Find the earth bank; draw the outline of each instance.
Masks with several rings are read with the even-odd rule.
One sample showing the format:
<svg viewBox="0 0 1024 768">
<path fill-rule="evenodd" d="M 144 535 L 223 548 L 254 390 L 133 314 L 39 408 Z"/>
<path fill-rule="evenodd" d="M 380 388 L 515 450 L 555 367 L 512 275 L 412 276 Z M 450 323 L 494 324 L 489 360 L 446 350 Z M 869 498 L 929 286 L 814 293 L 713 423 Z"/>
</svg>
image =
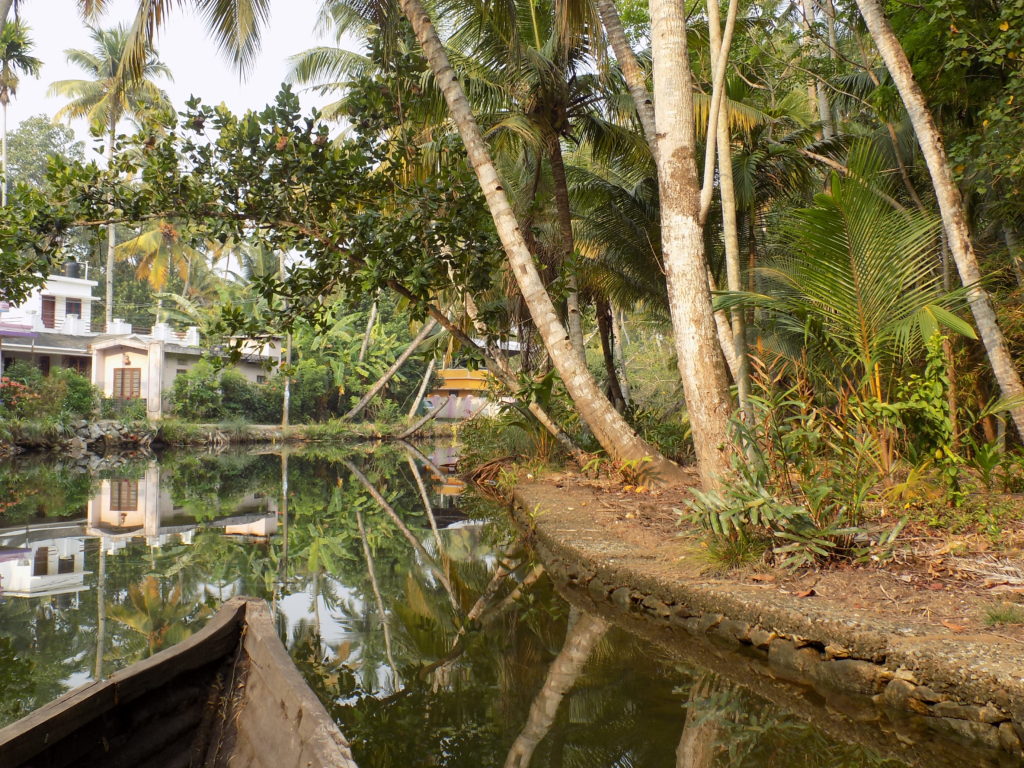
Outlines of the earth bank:
<svg viewBox="0 0 1024 768">
<path fill-rule="evenodd" d="M 1017 765 L 1024 757 L 1024 647 L 1017 633 L 988 630 L 977 616 L 988 599 L 959 583 L 930 582 L 918 589 L 917 576 L 858 568 L 856 574 L 819 574 L 789 578 L 771 574 L 707 575 L 708 560 L 695 542 L 682 539 L 650 521 L 671 514 L 672 499 L 630 496 L 571 474 L 518 484 L 514 492 L 512 518 L 528 537 L 548 570 L 571 590 L 608 609 L 673 631 L 726 643 L 762 658 L 766 674 L 829 692 L 864 698 L 885 722 L 908 722 L 914 732 L 936 731 L 1004 756 L 989 764 Z"/>
</svg>

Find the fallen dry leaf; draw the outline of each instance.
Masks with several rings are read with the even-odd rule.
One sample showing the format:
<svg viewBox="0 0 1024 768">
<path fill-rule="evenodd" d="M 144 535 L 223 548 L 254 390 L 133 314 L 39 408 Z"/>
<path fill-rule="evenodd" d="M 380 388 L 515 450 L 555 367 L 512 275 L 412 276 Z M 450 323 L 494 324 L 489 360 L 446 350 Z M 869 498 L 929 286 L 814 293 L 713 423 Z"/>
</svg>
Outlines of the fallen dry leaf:
<svg viewBox="0 0 1024 768">
<path fill-rule="evenodd" d="M 927 585 L 927 589 L 935 591 L 943 590 L 945 586 L 941 583 L 937 582 L 932 582 Z"/>
<path fill-rule="evenodd" d="M 772 583 L 776 581 L 776 576 L 769 574 L 755 574 L 751 576 L 752 581 Z"/>
<path fill-rule="evenodd" d="M 1005 585 L 1009 583 L 1006 579 L 989 579 L 985 579 L 983 586 L 984 588 L 989 589 L 1000 586 Z"/>
<path fill-rule="evenodd" d="M 813 588 L 809 588 L 809 589 L 801 591 L 795 593 L 795 596 L 799 598 L 804 598 L 812 596 L 816 594 L 815 590 Z"/>
<path fill-rule="evenodd" d="M 965 631 L 967 628 L 966 626 L 957 624 L 946 620 L 940 621 L 943 626 L 957 633 Z"/>
</svg>

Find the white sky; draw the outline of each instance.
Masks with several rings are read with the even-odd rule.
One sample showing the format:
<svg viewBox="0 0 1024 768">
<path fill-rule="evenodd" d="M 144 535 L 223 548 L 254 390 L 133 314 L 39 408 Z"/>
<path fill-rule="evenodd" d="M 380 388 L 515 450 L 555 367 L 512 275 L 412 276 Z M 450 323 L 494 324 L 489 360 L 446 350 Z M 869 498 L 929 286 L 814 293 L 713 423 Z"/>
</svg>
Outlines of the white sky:
<svg viewBox="0 0 1024 768">
<path fill-rule="evenodd" d="M 156 43 L 158 55 L 171 69 L 174 82 L 159 81 L 179 111 L 192 94 L 209 104 L 225 103 L 235 112 L 262 107 L 271 102 L 285 77 L 289 56 L 312 46 L 332 42 L 314 35 L 316 13 L 320 0 L 274 0 L 271 20 L 263 38 L 262 50 L 251 74 L 243 81 L 228 60 L 219 53 L 197 16 L 189 10 L 173 10 Z M 52 116 L 65 102 L 58 97 L 50 98 L 46 95 L 51 81 L 82 78 L 80 70 L 66 63 L 64 50 L 70 48 L 91 49 L 89 33 L 77 12 L 75 0 L 23 0 L 20 13 L 22 21 L 30 27 L 35 56 L 43 61 L 40 78 L 23 77 L 16 96 L 9 107 L 8 126 L 11 131 L 25 118 L 42 113 Z M 129 24 L 137 7 L 137 0 L 115 0 L 98 25 L 106 27 L 122 22 Z M 330 97 L 300 92 L 304 109 L 328 102 Z M 72 124 L 79 138 L 92 147 L 84 120 Z"/>
</svg>

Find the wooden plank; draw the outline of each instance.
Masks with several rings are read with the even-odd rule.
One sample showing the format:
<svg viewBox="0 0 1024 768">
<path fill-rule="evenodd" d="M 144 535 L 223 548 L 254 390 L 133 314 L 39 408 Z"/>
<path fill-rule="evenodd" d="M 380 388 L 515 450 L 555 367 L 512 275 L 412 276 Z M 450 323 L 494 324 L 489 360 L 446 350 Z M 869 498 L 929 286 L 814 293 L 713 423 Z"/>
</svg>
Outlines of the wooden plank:
<svg viewBox="0 0 1024 768">
<path fill-rule="evenodd" d="M 111 711 L 128 704 L 143 693 L 160 688 L 181 674 L 199 668 L 225 655 L 238 644 L 238 638 L 250 598 L 233 598 L 225 603 L 217 614 L 196 634 L 174 646 L 116 673 L 106 680 L 86 684 L 66 694 L 16 722 L 0 730 L 0 766 L 14 768 L 83 727 L 90 725 Z"/>
</svg>

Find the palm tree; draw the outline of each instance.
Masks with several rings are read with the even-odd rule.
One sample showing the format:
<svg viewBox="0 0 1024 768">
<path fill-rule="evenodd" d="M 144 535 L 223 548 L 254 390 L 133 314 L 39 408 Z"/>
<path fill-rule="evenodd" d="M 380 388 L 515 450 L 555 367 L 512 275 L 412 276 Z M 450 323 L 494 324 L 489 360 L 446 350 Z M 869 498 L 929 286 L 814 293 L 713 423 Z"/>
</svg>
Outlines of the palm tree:
<svg viewBox="0 0 1024 768">
<path fill-rule="evenodd" d="M 50 87 L 49 94 L 71 99 L 55 116 L 55 120 L 83 118 L 89 121 L 92 131 L 106 136 L 108 164 L 113 158 L 117 125 L 126 117 L 141 122 L 154 113 L 169 106 L 167 95 L 152 81 L 157 77 L 171 78 L 169 69 L 156 56 L 152 49 L 147 49 L 145 61 L 137 76 L 128 77 L 122 66 L 130 40 L 129 31 L 122 25 L 107 29 L 89 27 L 94 46 L 91 51 L 72 49 L 65 51 L 68 61 L 82 69 L 89 79 L 55 81 Z M 107 224 L 106 299 L 105 318 L 107 325 L 113 320 L 113 275 L 116 243 L 115 224 Z"/>
<path fill-rule="evenodd" d="M 15 96 L 20 80 L 20 75 L 26 73 L 38 77 L 42 62 L 30 54 L 34 44 L 28 35 L 29 29 L 18 21 L 5 23 L 0 31 L 0 106 L 2 106 L 2 127 L 0 155 L 0 172 L 3 176 L 0 191 L 0 205 L 6 206 L 8 186 L 7 177 L 7 110 L 11 97 Z"/>
<path fill-rule="evenodd" d="M 947 239 L 962 282 L 967 289 L 970 306 L 996 378 L 1004 398 L 1012 398 L 1010 412 L 1019 433 L 1024 437 L 1024 386 L 996 317 L 995 311 L 987 292 L 981 285 L 982 274 L 972 242 L 962 197 L 953 175 L 942 138 L 919 85 L 915 81 L 911 65 L 901 44 L 877 0 L 857 0 L 857 6 L 905 105 L 927 165 L 935 192 Z"/>
<path fill-rule="evenodd" d="M 933 216 L 914 211 L 894 211 L 878 193 L 852 177 L 844 179 L 835 174 L 831 180 L 831 194 L 817 195 L 814 207 L 795 210 L 783 224 L 785 251 L 766 266 L 756 270 L 766 289 L 762 294 L 734 294 L 723 303 L 748 302 L 764 309 L 778 339 L 793 338 L 806 355 L 823 363 L 819 367 L 837 377 L 839 385 L 851 380 L 856 393 L 884 401 L 889 388 L 883 383 L 920 349 L 921 343 L 942 327 L 972 338 L 974 333 L 969 324 L 952 313 L 963 300 L 962 293 L 943 291 L 941 276 L 934 271 L 937 223 Z M 878 159 L 856 147 L 851 157 L 860 174 L 877 178 Z"/>
</svg>

